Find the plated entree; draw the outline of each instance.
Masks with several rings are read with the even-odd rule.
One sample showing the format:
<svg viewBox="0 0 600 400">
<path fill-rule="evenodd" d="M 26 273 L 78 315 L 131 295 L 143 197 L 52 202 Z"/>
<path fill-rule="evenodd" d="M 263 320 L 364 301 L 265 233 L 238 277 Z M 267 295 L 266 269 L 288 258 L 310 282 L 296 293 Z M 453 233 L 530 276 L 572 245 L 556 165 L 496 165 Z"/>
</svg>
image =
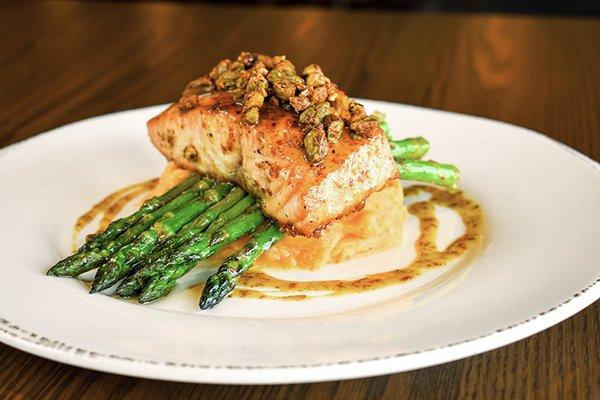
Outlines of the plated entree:
<svg viewBox="0 0 600 400">
<path fill-rule="evenodd" d="M 430 184 L 410 188 L 411 192 L 430 191 L 432 201 L 455 209 L 463 219 L 467 231 L 443 251 L 435 249 L 433 203 L 422 202 L 411 205 L 408 210 L 421 218 L 421 250 L 411 269 L 391 271 L 398 281 L 403 281 L 427 266 L 438 266 L 449 259 L 464 254 L 479 237 L 482 217 L 479 207 L 456 190 L 459 170 L 452 165 L 422 160 L 430 148 L 424 137 L 392 140 L 384 115 L 377 113 L 369 115 L 360 103 L 351 99 L 314 64 L 300 71 L 284 56 L 271 56 L 242 52 L 235 61 L 222 60 L 209 73 L 189 83 L 178 101 L 148 122 L 150 140 L 169 162 L 162 176 L 144 187 L 153 190 L 137 212 L 108 224 L 93 235 L 72 255 L 59 262 L 48 271 L 48 275 L 75 277 L 97 268 L 90 292 L 99 292 L 118 284 L 116 295 L 123 297 L 137 297 L 142 304 L 167 296 L 179 279 L 208 257 L 221 260 L 220 267 L 205 283 L 200 301 L 201 309 L 211 308 L 232 292 L 241 279 L 248 286 L 265 286 L 260 273 L 247 272 L 256 262 L 281 267 L 314 269 L 392 247 L 399 243 L 406 212 L 400 179 Z M 346 281 L 355 286 L 381 287 L 382 277 L 366 277 L 361 281 Z M 318 285 L 289 283 L 290 287 L 314 290 Z M 339 294 L 344 292 L 343 283 L 336 286 Z"/>
</svg>

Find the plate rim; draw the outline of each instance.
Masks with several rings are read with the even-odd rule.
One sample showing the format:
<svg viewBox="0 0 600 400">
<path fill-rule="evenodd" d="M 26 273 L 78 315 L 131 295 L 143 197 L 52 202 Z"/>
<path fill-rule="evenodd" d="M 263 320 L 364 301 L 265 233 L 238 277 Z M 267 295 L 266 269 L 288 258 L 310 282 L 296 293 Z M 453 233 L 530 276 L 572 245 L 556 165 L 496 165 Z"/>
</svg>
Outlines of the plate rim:
<svg viewBox="0 0 600 400">
<path fill-rule="evenodd" d="M 96 352 L 40 335 L 22 328 L 8 320 L 0 317 L 0 342 L 28 353 L 58 362 L 99 371 L 136 377 L 195 383 L 242 384 L 284 384 L 317 382 L 368 377 L 403 372 L 442 364 L 486 352 L 515 342 L 540 332 L 569 318 L 593 303 L 600 297 L 600 277 L 590 284 L 564 301 L 520 322 L 475 337 L 433 348 L 371 358 L 327 363 L 269 366 L 244 366 L 234 365 L 220 366 L 139 359 Z M 393 365 L 400 359 L 408 359 L 408 363 Z M 190 373 L 196 371 L 217 373 L 209 375 Z M 231 377 L 230 371 L 235 371 L 235 379 Z M 306 371 L 312 371 L 307 377 Z"/>
<path fill-rule="evenodd" d="M 269 366 L 251 365 L 214 365 L 194 364 L 136 358 L 102 353 L 72 345 L 31 332 L 0 316 L 0 342 L 34 355 L 71 365 L 100 371 L 144 378 L 163 379 L 182 382 L 234 384 L 277 384 L 315 382 L 357 378 L 396 373 L 445 363 L 489 351 L 515 342 L 542 331 L 576 314 L 600 298 L 600 273 L 588 285 L 565 300 L 520 322 L 474 337 L 432 348 L 369 358 L 310 364 Z M 472 118 L 504 125 L 540 137 L 563 150 L 600 173 L 600 164 L 582 153 L 555 139 L 533 130 L 506 122 L 473 115 L 406 104 L 360 98 L 369 102 L 438 112 L 449 115 Z M 41 140 L 63 129 L 85 122 L 166 106 L 161 104 L 108 113 L 72 122 L 49 130 L 0 149 L 0 158 L 24 144 Z"/>
</svg>

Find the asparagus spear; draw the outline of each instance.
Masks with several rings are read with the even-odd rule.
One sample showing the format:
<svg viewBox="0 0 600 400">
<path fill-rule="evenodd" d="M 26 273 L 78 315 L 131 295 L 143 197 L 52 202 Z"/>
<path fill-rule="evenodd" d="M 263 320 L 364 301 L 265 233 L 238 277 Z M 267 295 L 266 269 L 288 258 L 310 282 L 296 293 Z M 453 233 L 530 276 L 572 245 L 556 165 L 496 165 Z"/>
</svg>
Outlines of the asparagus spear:
<svg viewBox="0 0 600 400">
<path fill-rule="evenodd" d="M 209 309 L 213 307 L 225 298 L 228 294 L 232 292 L 240 276 L 248 270 L 258 258 L 262 254 L 283 237 L 283 233 L 275 223 L 269 222 L 264 229 L 254 234 L 244 247 L 227 258 L 215 274 L 211 275 L 206 282 L 199 304 L 201 309 Z"/>
<path fill-rule="evenodd" d="M 134 225 L 129 228 L 118 237 L 105 243 L 102 247 L 92 248 L 90 250 L 75 254 L 59 262 L 47 271 L 47 275 L 56 276 L 67 276 L 76 277 L 82 273 L 95 268 L 108 257 L 133 240 L 141 233 L 147 229 L 156 221 L 162 217 L 186 204 L 193 199 L 197 198 L 203 191 L 211 186 L 211 182 L 206 180 L 200 180 L 189 189 L 185 191 L 163 206 L 145 215 Z"/>
<path fill-rule="evenodd" d="M 124 279 L 118 287 L 116 293 L 119 297 L 128 298 L 137 295 L 144 287 L 147 284 L 148 280 L 154 276 L 160 276 L 158 271 L 157 271 L 149 267 L 158 264 L 144 264 L 143 267 L 128 277 Z M 199 247 L 209 247 L 209 238 L 204 232 L 198 236 L 194 242 Z M 174 253 L 169 256 L 169 258 L 174 256 L 178 253 Z M 193 261 L 194 266 L 198 261 Z M 185 246 L 191 246 L 189 243 Z"/>
<path fill-rule="evenodd" d="M 165 274 L 152 278 L 144 288 L 138 299 L 141 304 L 149 303 L 160 299 L 168 295 L 175 286 L 178 279 L 173 279 L 171 274 Z M 190 270 L 196 264 L 195 262 L 193 263 L 188 263 Z"/>
<path fill-rule="evenodd" d="M 372 114 L 377 120 L 380 126 L 388 139 L 393 157 L 396 161 L 400 161 L 402 159 L 421 159 L 429 150 L 429 143 L 424 137 L 408 138 L 401 140 L 394 140 L 391 135 L 390 128 L 386 120 L 385 114 L 376 111 Z"/>
<path fill-rule="evenodd" d="M 211 235 L 210 244 L 211 246 L 225 242 L 231 243 L 231 237 L 237 237 L 238 239 L 240 230 L 248 231 L 246 228 L 246 224 L 250 225 L 257 222 L 261 223 L 264 221 L 265 217 L 260 208 L 255 204 L 247 210 L 244 214 L 237 218 L 236 218 L 215 231 Z"/>
<path fill-rule="evenodd" d="M 422 137 L 417 137 L 415 138 L 408 138 L 400 140 L 389 140 L 392 155 L 396 161 L 400 161 L 403 159 L 420 159 L 429 151 L 430 145 L 426 139 Z"/>
<path fill-rule="evenodd" d="M 183 265 L 188 272 L 199 261 L 209 256 L 226 244 L 231 243 L 257 227 L 266 219 L 258 207 L 253 207 L 244 214 L 227 223 L 212 235 L 203 233 L 195 237 L 189 242 L 185 244 L 176 251 L 165 261 L 146 265 L 129 277 L 123 281 L 117 290 L 117 295 L 125 297 L 131 297 L 140 291 L 145 285 L 148 280 Z M 211 238 L 216 235 L 223 238 L 217 243 L 211 245 Z"/>
<path fill-rule="evenodd" d="M 190 202 L 175 212 L 168 218 L 157 222 L 150 228 L 142 233 L 132 242 L 124 246 L 111 256 L 109 261 L 98 268 L 90 293 L 101 291 L 111 286 L 128 274 L 135 263 L 155 248 L 157 244 L 173 236 L 186 224 L 223 198 L 231 190 L 232 184 L 222 183 L 206 191 L 198 201 Z"/>
<path fill-rule="evenodd" d="M 202 234 L 202 227 L 174 236 L 173 240 L 182 241 L 175 246 L 171 247 L 150 255 L 147 259 L 143 260 L 145 267 L 137 266 L 139 270 L 121 282 L 116 292 L 120 297 L 131 297 L 137 294 L 142 288 L 153 269 L 152 266 L 163 265 L 175 257 L 177 248 L 184 244 L 189 247 L 201 242 L 205 241 L 207 246 L 210 235 L 213 231 Z M 251 196 L 247 196 L 229 210 L 219 216 L 226 216 L 230 219 L 221 219 L 223 226 L 237 219 L 244 210 L 248 208 L 249 198 L 254 202 L 254 200 Z M 216 219 L 208 229 L 213 229 L 213 224 L 217 222 Z M 178 238 L 180 235 L 185 237 L 182 239 Z"/>
<path fill-rule="evenodd" d="M 161 220 L 155 223 L 154 228 L 161 239 L 163 240 L 174 235 L 187 224 L 192 221 L 197 217 L 204 214 L 207 209 L 222 199 L 231 191 L 234 186 L 229 183 L 219 183 L 213 188 L 206 191 L 203 195 L 200 201 L 195 201 L 188 204 L 173 214 L 170 218 Z"/>
<path fill-rule="evenodd" d="M 208 246 L 205 245 L 205 241 L 199 246 L 197 245 L 192 258 L 190 256 L 190 261 L 174 262 L 166 268 L 158 275 L 151 277 L 139 296 L 139 302 L 142 304 L 155 301 L 167 295 L 173 288 L 177 280 L 188 272 L 201 260 L 209 257 L 214 254 L 222 248 L 257 228 L 264 221 L 264 217 L 260 211 L 254 211 L 254 218 L 249 218 L 244 221 L 240 221 L 234 226 L 232 225 L 227 234 L 221 235 L 222 240 Z"/>
<path fill-rule="evenodd" d="M 90 236 L 86 243 L 77 252 L 81 252 L 100 247 L 105 243 L 115 238 L 127 229 L 135 224 L 145 215 L 163 206 L 167 203 L 198 182 L 200 178 L 197 174 L 193 174 L 179 184 L 162 195 L 151 198 L 145 201 L 138 211 L 131 215 L 114 221 L 102 232 L 98 234 Z"/>
<path fill-rule="evenodd" d="M 390 134 L 390 129 L 385 119 L 385 114 L 375 111 L 374 115 L 380 126 L 384 131 L 390 144 L 392 154 L 398 165 L 401 179 L 431 183 L 451 188 L 455 188 L 459 177 L 459 171 L 456 166 L 449 164 L 443 164 L 432 161 L 419 161 L 429 150 L 430 146 L 428 141 L 424 137 L 408 138 L 401 140 L 393 140 Z"/>
<path fill-rule="evenodd" d="M 459 170 L 454 165 L 446 164 L 441 164 L 433 161 L 411 160 L 403 160 L 397 163 L 401 179 L 415 181 L 431 183 L 437 185 L 452 188 L 456 188 L 456 184 L 459 178 Z"/>
<path fill-rule="evenodd" d="M 208 233 L 212 233 L 223 226 L 228 222 L 236 218 L 241 215 L 251 206 L 255 203 L 255 199 L 252 196 L 248 195 L 241 200 L 228 210 L 219 215 L 208 227 L 206 231 Z"/>
<path fill-rule="evenodd" d="M 138 271 L 124 282 L 125 284 L 130 280 L 141 280 L 142 284 L 144 279 L 157 275 L 168 269 L 174 265 L 200 260 L 204 258 L 204 254 L 205 248 L 222 243 L 230 243 L 261 224 L 265 218 L 261 211 L 258 207 L 251 207 L 246 213 L 230 221 L 212 234 L 208 233 L 203 233 L 198 235 L 171 254 L 169 258 L 161 262 L 157 262 L 151 265 L 147 265 Z M 213 242 L 213 237 L 219 237 L 218 241 Z"/>
<path fill-rule="evenodd" d="M 216 222 L 222 222 L 221 226 L 237 217 L 255 201 L 251 196 L 247 196 L 239 200 L 245 193 L 242 189 L 235 187 L 223 200 L 212 206 L 195 220 L 187 225 L 176 235 L 171 237 L 159 247 L 155 249 L 142 260 L 138 260 L 137 265 L 133 266 L 131 270 L 137 270 L 142 264 L 153 265 L 157 263 L 166 262 L 177 248 L 191 240 L 202 233 L 207 227 L 212 228 Z M 252 200 L 249 203 L 248 199 Z"/>
<path fill-rule="evenodd" d="M 223 213 L 234 207 L 246 196 L 246 192 L 239 187 L 234 187 L 228 194 L 228 195 L 201 215 L 191 223 L 185 226 L 182 231 L 185 232 L 200 228 L 201 229 L 205 229 Z"/>
</svg>

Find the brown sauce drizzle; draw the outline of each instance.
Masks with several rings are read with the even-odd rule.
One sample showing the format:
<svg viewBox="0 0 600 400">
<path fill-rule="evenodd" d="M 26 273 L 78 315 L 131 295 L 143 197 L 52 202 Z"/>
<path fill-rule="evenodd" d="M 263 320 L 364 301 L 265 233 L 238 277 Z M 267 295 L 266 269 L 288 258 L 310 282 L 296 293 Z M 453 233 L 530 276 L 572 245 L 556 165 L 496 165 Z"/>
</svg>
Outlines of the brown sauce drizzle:
<svg viewBox="0 0 600 400">
<path fill-rule="evenodd" d="M 403 283 L 428 270 L 442 266 L 466 254 L 480 245 L 483 238 L 483 214 L 480 206 L 460 191 L 453 192 L 429 186 L 416 185 L 405 189 L 405 197 L 414 196 L 424 192 L 431 193 L 429 200 L 412 203 L 408 208 L 409 212 L 419 218 L 420 234 L 415 244 L 417 256 L 409 265 L 398 269 L 368 275 L 356 280 L 305 281 L 299 282 L 279 279 L 262 272 L 248 272 L 242 276 L 238 284 L 243 287 L 236 290 L 232 295 L 236 297 L 263 298 L 283 300 L 304 300 L 314 295 L 298 294 L 298 292 L 324 292 L 314 296 L 335 296 L 374 290 Z M 451 244 L 441 251 L 437 250 L 436 239 L 439 222 L 435 215 L 435 205 L 447 207 L 457 212 L 465 225 L 465 233 L 454 240 Z M 273 291 L 276 295 L 264 291 Z"/>
<path fill-rule="evenodd" d="M 462 191 L 449 191 L 430 186 L 416 185 L 404 189 L 405 197 L 415 196 L 425 192 L 431 195 L 429 199 L 416 202 L 408 206 L 408 211 L 419 219 L 420 234 L 415 244 L 416 258 L 409 264 L 394 270 L 371 274 L 355 280 L 300 281 L 291 281 L 280 279 L 259 271 L 249 271 L 240 278 L 237 289 L 232 293 L 233 297 L 286 300 L 303 300 L 313 297 L 336 296 L 374 290 L 403 283 L 418 276 L 423 272 L 443 266 L 450 262 L 468 254 L 480 246 L 483 240 L 484 216 L 481 208 L 477 203 L 465 196 Z M 78 234 L 99 215 L 103 214 L 97 231 L 103 230 L 129 202 L 144 193 L 149 192 L 156 186 L 158 180 L 154 179 L 121 189 L 103 199 L 77 220 L 73 233 L 73 245 Z M 435 213 L 435 205 L 447 207 L 458 213 L 465 227 L 465 232 L 441 251 L 437 248 L 436 241 L 439 222 Z M 196 295 L 201 293 L 204 283 L 187 288 Z M 318 292 L 315 294 L 306 294 L 302 292 Z"/>
<path fill-rule="evenodd" d="M 127 204 L 137 197 L 154 189 L 159 179 L 153 179 L 147 181 L 128 186 L 117 191 L 109 195 L 96 204 L 89 210 L 78 218 L 73 229 L 72 242 L 73 253 L 77 248 L 77 238 L 80 232 L 100 215 L 102 216 L 97 228 L 96 232 L 102 232 L 115 218 Z"/>
</svg>

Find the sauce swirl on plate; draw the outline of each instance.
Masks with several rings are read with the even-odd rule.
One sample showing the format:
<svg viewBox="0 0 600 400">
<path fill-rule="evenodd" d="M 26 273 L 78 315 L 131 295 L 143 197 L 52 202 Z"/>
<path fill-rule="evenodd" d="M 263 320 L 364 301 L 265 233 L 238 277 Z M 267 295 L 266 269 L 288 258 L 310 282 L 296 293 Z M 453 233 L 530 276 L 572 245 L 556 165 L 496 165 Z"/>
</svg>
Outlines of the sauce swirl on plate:
<svg viewBox="0 0 600 400">
<path fill-rule="evenodd" d="M 81 231 L 86 227 L 100 215 L 102 216 L 95 233 L 103 231 L 115 218 L 122 210 L 124 207 L 137 197 L 154 189 L 159 179 L 153 179 L 147 181 L 131 185 L 118 190 L 107 196 L 78 218 L 73 229 L 72 244 L 73 252 L 77 251 L 77 238 Z"/>
<path fill-rule="evenodd" d="M 311 297 L 305 294 L 298 294 L 298 292 L 321 292 L 317 296 L 334 296 L 368 291 L 403 283 L 431 269 L 443 266 L 477 248 L 483 237 L 483 213 L 479 205 L 464 195 L 463 191 L 449 191 L 425 185 L 416 185 L 404 189 L 406 198 L 426 192 L 432 196 L 427 200 L 416 202 L 408 206 L 409 213 L 419 218 L 420 234 L 415 244 L 416 258 L 408 265 L 389 271 L 371 274 L 355 280 L 304 281 L 300 282 L 279 279 L 262 272 L 250 271 L 242 276 L 239 282 L 239 288 L 231 295 L 241 297 L 299 300 Z M 435 212 L 435 205 L 447 207 L 457 212 L 465 225 L 465 232 L 444 249 L 438 250 L 436 240 L 439 222 Z M 266 291 L 275 291 L 276 295 L 271 295 Z"/>
</svg>

